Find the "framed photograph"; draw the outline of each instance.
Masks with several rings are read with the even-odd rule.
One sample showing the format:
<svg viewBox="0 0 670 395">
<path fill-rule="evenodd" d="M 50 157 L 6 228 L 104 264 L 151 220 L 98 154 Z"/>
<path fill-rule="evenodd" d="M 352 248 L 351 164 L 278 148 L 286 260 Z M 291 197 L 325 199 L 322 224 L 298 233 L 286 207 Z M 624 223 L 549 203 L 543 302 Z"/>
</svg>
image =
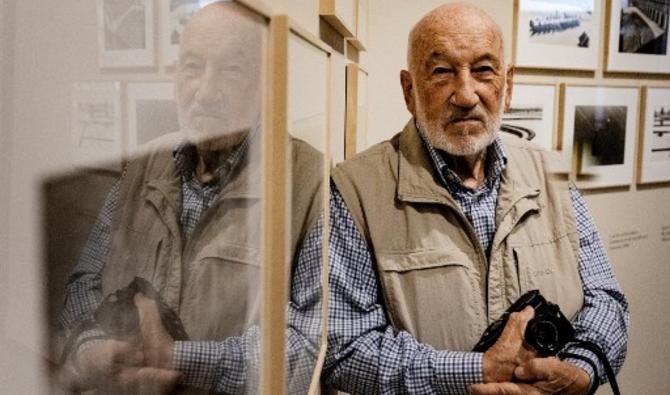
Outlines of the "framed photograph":
<svg viewBox="0 0 670 395">
<path fill-rule="evenodd" d="M 196 12 L 204 5 L 202 0 L 164 0 L 160 2 L 161 6 L 160 12 L 161 48 L 161 52 L 162 62 L 164 66 L 170 67 L 174 66 L 178 57 L 179 46 L 184 28 Z"/>
<path fill-rule="evenodd" d="M 635 88 L 570 86 L 564 88 L 564 117 L 563 148 L 573 154 L 572 161 L 577 184 L 581 188 L 593 188 L 629 185 L 633 179 L 636 127 L 637 129 L 639 89 Z"/>
<path fill-rule="evenodd" d="M 170 82 L 139 82 L 137 83 L 128 83 L 126 88 L 127 100 L 127 152 L 132 154 L 142 145 L 165 134 L 175 132 L 180 129 L 177 114 L 177 110 L 174 95 L 174 84 Z"/>
<path fill-rule="evenodd" d="M 368 103 L 367 99 L 368 73 L 358 65 L 354 63 L 347 64 L 347 71 L 346 75 L 347 83 L 345 130 L 345 158 L 349 158 L 362 151 L 367 148 L 367 121 Z"/>
<path fill-rule="evenodd" d="M 670 73 L 670 40 L 668 40 L 668 29 L 670 14 L 670 0 L 612 0 L 610 18 L 608 52 L 606 67 L 608 71 L 663 73 Z"/>
<path fill-rule="evenodd" d="M 347 80 L 346 76 L 347 64 L 347 60 L 344 55 L 334 51 L 331 55 L 331 82 L 330 89 L 331 95 L 330 104 L 331 108 L 330 125 L 330 154 L 332 159 L 335 164 L 344 161 L 345 157 L 346 101 L 347 88 L 346 84 Z"/>
<path fill-rule="evenodd" d="M 365 51 L 365 46 L 368 40 L 368 0 L 358 0 L 356 18 L 356 29 L 355 36 L 349 40 L 358 50 Z"/>
<path fill-rule="evenodd" d="M 154 2 L 150 0 L 97 0 L 98 32 L 98 44 L 99 64 L 101 68 L 140 67 L 153 67 L 156 63 L 154 25 Z"/>
<path fill-rule="evenodd" d="M 113 170 L 120 170 L 120 164 L 122 156 L 121 88 L 120 82 L 77 82 L 72 87 L 71 136 L 73 165 L 77 166 Z"/>
<path fill-rule="evenodd" d="M 640 149 L 638 179 L 639 183 L 665 182 L 670 181 L 670 88 L 644 88 L 642 97 L 646 106 L 643 121 Z"/>
<path fill-rule="evenodd" d="M 359 0 L 320 0 L 320 15 L 345 38 L 355 37 L 356 33 L 356 15 L 358 11 L 358 4 Z"/>
<path fill-rule="evenodd" d="M 521 67 L 578 70 L 595 70 L 598 66 L 598 54 L 600 38 L 600 18 L 603 0 L 518 0 L 515 17 L 516 34 L 515 47 L 515 65 Z"/>
<path fill-rule="evenodd" d="M 330 66 L 330 53 L 326 46 L 320 44 L 319 40 L 302 31 L 297 31 L 294 26 L 289 34 L 288 47 L 288 130 L 291 135 L 305 141 L 321 152 L 326 154 L 327 142 L 329 100 L 328 102 L 330 78 L 329 70 Z"/>
</svg>

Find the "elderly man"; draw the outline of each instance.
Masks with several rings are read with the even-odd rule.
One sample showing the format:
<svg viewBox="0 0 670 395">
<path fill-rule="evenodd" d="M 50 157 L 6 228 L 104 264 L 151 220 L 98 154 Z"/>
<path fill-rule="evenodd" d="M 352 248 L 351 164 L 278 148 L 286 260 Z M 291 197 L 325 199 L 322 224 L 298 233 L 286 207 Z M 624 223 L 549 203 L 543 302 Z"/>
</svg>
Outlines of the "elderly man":
<svg viewBox="0 0 670 395">
<path fill-rule="evenodd" d="M 67 286 L 67 301 L 60 321 L 70 333 L 72 347 L 67 351 L 66 384 L 77 389 L 107 389 L 114 393 L 162 393 L 171 391 L 177 384 L 193 389 L 230 393 L 251 392 L 258 380 L 258 326 L 261 230 L 260 225 L 262 203 L 260 141 L 261 76 L 265 22 L 243 7 L 231 2 L 216 2 L 197 12 L 184 31 L 176 73 L 176 99 L 182 132 L 163 137 L 151 143 L 126 166 L 123 175 L 110 192 L 79 262 Z M 110 337 L 92 317 L 102 298 L 128 285 L 136 276 L 149 280 L 165 302 L 180 318 L 190 341 L 175 341 L 163 326 L 156 304 L 139 294 L 133 299 L 139 310 L 140 332 L 130 339 Z M 307 226 L 318 217 L 322 164 L 321 156 L 306 143 L 291 139 L 293 189 L 292 248 L 296 247 Z M 292 375 L 311 377 L 310 355 L 316 354 L 308 348 L 318 340 L 291 331 L 288 338 L 291 344 L 291 362 L 301 363 L 306 372 L 291 371 Z M 302 296 L 302 301 L 313 304 L 314 299 Z M 309 309 L 298 302 L 292 307 Z M 306 389 L 304 382 L 295 386 Z"/>
<path fill-rule="evenodd" d="M 405 103 L 413 118 L 394 138 L 375 146 L 334 169 L 331 200 L 329 349 L 323 376 L 328 384 L 350 393 L 419 393 L 536 394 L 545 393 L 584 394 L 604 371 L 580 359 L 540 358 L 523 343 L 524 328 L 534 313 L 531 307 L 512 315 L 499 341 L 484 353 L 470 351 L 484 331 L 524 292 L 537 288 L 572 320 L 578 337 L 596 342 L 606 353 L 615 370 L 622 366 L 626 348 L 629 307 L 617 284 L 594 225 L 580 193 L 549 173 L 547 154 L 524 140 L 499 135 L 501 114 L 511 100 L 513 68 L 505 65 L 501 30 L 491 18 L 478 8 L 461 3 L 438 7 L 416 23 L 409 36 L 408 69 L 400 74 Z M 574 347 L 564 350 L 597 361 L 592 353 Z"/>
</svg>

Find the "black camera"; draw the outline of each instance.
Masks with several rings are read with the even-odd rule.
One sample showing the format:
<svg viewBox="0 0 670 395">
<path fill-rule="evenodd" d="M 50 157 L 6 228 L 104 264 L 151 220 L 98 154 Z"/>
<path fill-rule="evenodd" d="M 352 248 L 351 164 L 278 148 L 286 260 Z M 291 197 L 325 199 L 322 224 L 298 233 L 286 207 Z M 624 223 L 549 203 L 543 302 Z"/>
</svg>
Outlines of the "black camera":
<svg viewBox="0 0 670 395">
<path fill-rule="evenodd" d="M 566 344 L 575 340 L 575 332 L 570 322 L 562 313 L 557 305 L 548 301 L 540 294 L 539 290 L 532 290 L 523 295 L 504 312 L 502 316 L 488 327 L 472 351 L 484 352 L 494 344 L 500 336 L 511 313 L 521 311 L 527 306 L 533 307 L 535 311 L 535 317 L 528 323 L 524 337 L 526 343 L 531 346 L 543 357 L 554 356 L 564 348 Z"/>
<path fill-rule="evenodd" d="M 156 302 L 163 325 L 174 340 L 188 340 L 187 334 L 179 317 L 162 299 L 150 282 L 140 277 L 135 277 L 127 287 L 120 289 L 109 295 L 103 300 L 95 313 L 95 321 L 99 328 L 105 331 L 107 335 L 120 338 L 134 337 L 140 333 L 140 320 L 138 311 L 134 301 L 135 294 L 140 293 Z"/>
</svg>

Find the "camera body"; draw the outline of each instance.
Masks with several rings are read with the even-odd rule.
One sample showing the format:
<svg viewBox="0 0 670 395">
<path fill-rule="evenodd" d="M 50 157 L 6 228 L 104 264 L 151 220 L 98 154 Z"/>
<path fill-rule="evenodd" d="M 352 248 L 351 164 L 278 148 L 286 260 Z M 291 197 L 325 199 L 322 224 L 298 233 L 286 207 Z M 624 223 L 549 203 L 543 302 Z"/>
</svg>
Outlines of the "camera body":
<svg viewBox="0 0 670 395">
<path fill-rule="evenodd" d="M 473 351 L 484 352 L 498 340 L 504 328 L 511 313 L 521 311 L 527 306 L 531 306 L 535 311 L 535 317 L 528 323 L 524 336 L 525 342 L 536 350 L 542 357 L 554 356 L 564 348 L 566 344 L 575 340 L 575 332 L 570 322 L 563 314 L 558 306 L 548 301 L 540 294 L 539 290 L 531 290 L 523 295 L 503 313 L 501 317 L 489 326 L 473 349 Z"/>
<path fill-rule="evenodd" d="M 140 322 L 139 313 L 134 302 L 135 294 L 140 293 L 156 302 L 159 312 L 162 324 L 174 340 L 188 340 L 187 334 L 178 316 L 163 300 L 150 282 L 140 277 L 135 277 L 127 287 L 120 289 L 109 295 L 103 300 L 94 315 L 96 324 L 109 335 L 118 338 L 131 338 L 140 334 Z"/>
</svg>

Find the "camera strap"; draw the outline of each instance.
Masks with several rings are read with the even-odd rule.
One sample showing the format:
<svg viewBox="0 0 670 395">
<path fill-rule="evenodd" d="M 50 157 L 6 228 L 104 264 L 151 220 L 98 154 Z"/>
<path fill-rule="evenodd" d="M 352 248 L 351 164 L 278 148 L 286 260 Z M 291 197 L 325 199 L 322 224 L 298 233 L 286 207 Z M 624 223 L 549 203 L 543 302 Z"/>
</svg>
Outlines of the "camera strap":
<svg viewBox="0 0 670 395">
<path fill-rule="evenodd" d="M 589 351 L 595 354 L 598 359 L 602 364 L 614 395 L 620 395 L 618 384 L 613 370 L 605 354 L 598 345 L 590 341 L 583 341 L 579 340 L 572 343 L 571 344 Z M 600 384 L 600 380 L 598 370 L 595 362 L 585 356 L 572 353 L 561 352 L 559 357 L 564 358 L 568 357 L 578 359 L 587 363 L 593 368 L 594 374 L 594 382 L 588 395 L 591 395 L 595 393 Z"/>
</svg>

